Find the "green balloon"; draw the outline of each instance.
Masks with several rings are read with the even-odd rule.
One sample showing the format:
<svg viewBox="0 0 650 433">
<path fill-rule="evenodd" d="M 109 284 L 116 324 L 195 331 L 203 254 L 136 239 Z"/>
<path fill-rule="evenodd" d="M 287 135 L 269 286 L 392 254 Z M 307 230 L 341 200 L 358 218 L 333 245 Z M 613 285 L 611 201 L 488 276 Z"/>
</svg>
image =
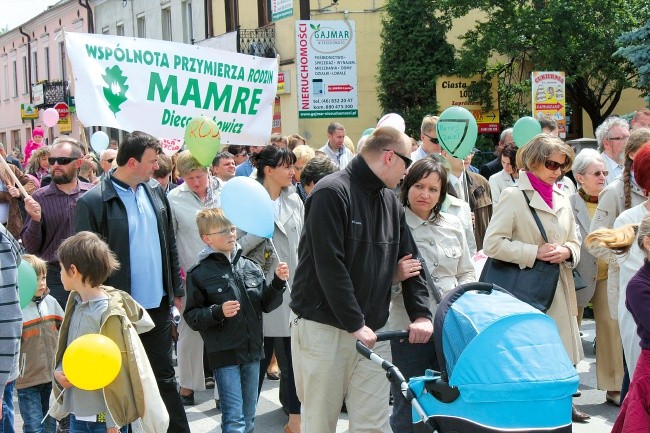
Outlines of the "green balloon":
<svg viewBox="0 0 650 433">
<path fill-rule="evenodd" d="M 17 277 L 19 300 L 21 308 L 23 308 L 32 300 L 37 288 L 37 275 L 30 263 L 23 259 L 18 267 L 18 273 Z"/>
<path fill-rule="evenodd" d="M 375 128 L 372 127 L 365 129 L 361 136 L 362 137 L 369 135 L 373 132 L 374 132 Z"/>
<path fill-rule="evenodd" d="M 541 124 L 535 118 L 528 116 L 520 118 L 513 127 L 513 139 L 517 147 L 520 148 L 524 146 L 534 137 L 542 132 Z"/>
<path fill-rule="evenodd" d="M 212 119 L 202 116 L 191 119 L 188 123 L 185 129 L 184 140 L 185 144 L 192 155 L 199 163 L 206 167 L 210 166 L 214 158 L 220 149 L 220 129 L 216 122 Z"/>
<path fill-rule="evenodd" d="M 436 125 L 437 137 L 445 150 L 456 158 L 463 159 L 470 154 L 475 145 L 478 133 L 478 128 L 475 117 L 465 108 L 458 106 L 452 106 L 443 111 Z"/>
</svg>

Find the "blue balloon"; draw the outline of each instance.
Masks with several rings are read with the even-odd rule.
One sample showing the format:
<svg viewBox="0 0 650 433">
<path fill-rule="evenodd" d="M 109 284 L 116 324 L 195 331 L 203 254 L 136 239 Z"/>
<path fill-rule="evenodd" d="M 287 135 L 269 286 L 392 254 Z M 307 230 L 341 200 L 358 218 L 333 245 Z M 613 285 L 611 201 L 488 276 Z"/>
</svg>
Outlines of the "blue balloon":
<svg viewBox="0 0 650 433">
<path fill-rule="evenodd" d="M 227 218 L 237 227 L 242 230 L 264 238 L 272 238 L 274 230 L 274 214 L 273 203 L 266 189 L 258 182 L 250 177 L 242 176 L 238 176 L 228 181 L 224 186 L 222 190 L 220 199 L 222 208 Z"/>
</svg>

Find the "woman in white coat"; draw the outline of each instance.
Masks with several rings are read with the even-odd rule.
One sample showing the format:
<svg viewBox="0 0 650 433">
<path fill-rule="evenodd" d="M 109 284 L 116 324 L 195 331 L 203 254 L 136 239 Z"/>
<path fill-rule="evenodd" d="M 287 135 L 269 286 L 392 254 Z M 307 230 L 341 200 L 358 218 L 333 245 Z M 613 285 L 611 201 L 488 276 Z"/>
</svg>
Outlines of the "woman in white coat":
<svg viewBox="0 0 650 433">
<path fill-rule="evenodd" d="M 650 211 L 650 200 L 646 199 L 644 202 L 621 213 L 614 222 L 614 230 L 608 229 L 599 229 L 588 236 L 586 240 L 589 250 L 596 255 L 610 254 L 618 249 L 616 245 L 617 236 L 612 236 L 620 229 L 631 224 L 639 224 Z M 636 325 L 625 304 L 626 298 L 626 290 L 620 290 L 617 308 L 617 314 L 625 358 L 630 377 L 633 377 L 634 371 L 641 352 Z M 624 289 L 629 281 L 642 265 L 645 255 L 636 243 L 633 243 L 627 254 L 615 255 L 619 269 L 617 285 Z M 633 167 L 636 183 L 647 195 L 650 190 L 650 142 L 646 142 L 636 154 Z"/>
<path fill-rule="evenodd" d="M 576 234 L 574 215 L 567 197 L 554 184 L 571 167 L 575 152 L 559 138 L 539 133 L 520 151 L 521 169 L 517 186 L 503 191 L 485 235 L 484 252 L 489 257 L 531 268 L 536 259 L 560 265 L 560 274 L 556 291 L 547 315 L 554 319 L 567 354 L 575 366 L 583 357 L 577 319 L 577 306 L 572 271 L 580 259 L 580 244 Z M 546 232 L 548 242 L 544 241 L 529 206 L 535 210 Z M 573 421 L 585 422 L 590 417 L 574 408 L 572 416 Z"/>
<path fill-rule="evenodd" d="M 257 179 L 265 187 L 274 203 L 275 215 L 275 223 L 274 232 L 271 240 L 246 233 L 238 239 L 244 254 L 261 265 L 269 282 L 273 276 L 274 271 L 280 261 L 287 262 L 290 271 L 289 290 L 285 291 L 283 303 L 275 311 L 263 315 L 263 325 L 265 357 L 260 363 L 260 390 L 272 355 L 275 339 L 281 337 L 288 364 L 282 373 L 287 382 L 287 404 L 289 412 L 289 422 L 285 427 L 285 433 L 297 433 L 301 432 L 300 411 L 300 403 L 296 394 L 291 354 L 289 315 L 290 290 L 298 260 L 298 246 L 304 222 L 304 206 L 298 194 L 291 188 L 296 158 L 292 151 L 269 145 L 251 159 L 257 170 Z"/>
<path fill-rule="evenodd" d="M 441 211 L 441 207 L 447 194 L 447 171 L 441 164 L 431 157 L 426 157 L 413 164 L 403 182 L 401 188 L 400 198 L 405 208 L 405 220 L 418 247 L 420 257 L 399 260 L 406 268 L 421 267 L 414 259 L 424 259 L 426 278 L 434 284 L 429 290 L 440 290 L 440 296 L 460 284 L 476 281 L 475 272 L 463 227 L 459 218 Z M 392 360 L 405 377 L 419 376 L 428 369 L 437 369 L 433 340 L 425 344 L 411 344 L 407 341 L 391 341 Z M 390 421 L 393 432 L 413 432 L 410 403 L 400 397 L 395 397 L 393 405 L 393 410 Z M 400 286 L 396 284 L 393 288 L 393 295 L 387 329 L 407 329 L 411 322 L 406 310 L 402 296 L 394 296 L 400 293 Z M 434 314 L 438 303 L 431 292 L 429 296 L 431 310 Z M 391 384 L 393 396 L 401 396 L 399 385 Z M 397 276 L 396 280 L 403 279 Z"/>
<path fill-rule="evenodd" d="M 517 147 L 513 144 L 508 144 L 503 148 L 501 155 L 501 164 L 503 169 L 489 178 L 493 204 L 496 205 L 500 198 L 501 192 L 508 187 L 516 185 L 519 177 L 519 172 L 516 163 L 516 159 Z"/>
</svg>

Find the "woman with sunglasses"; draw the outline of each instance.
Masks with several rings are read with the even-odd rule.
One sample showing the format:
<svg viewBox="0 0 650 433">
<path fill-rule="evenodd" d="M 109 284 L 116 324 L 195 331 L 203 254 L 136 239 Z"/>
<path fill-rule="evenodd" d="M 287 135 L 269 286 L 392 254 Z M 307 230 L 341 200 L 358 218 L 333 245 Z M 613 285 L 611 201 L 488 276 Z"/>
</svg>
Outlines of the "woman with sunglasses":
<svg viewBox="0 0 650 433">
<path fill-rule="evenodd" d="M 598 343 L 596 347 L 596 366 L 597 388 L 606 391 L 606 400 L 616 405 L 620 405 L 620 392 L 623 376 L 623 362 L 621 338 L 617 320 L 610 316 L 607 294 L 607 262 L 590 254 L 583 242 L 577 269 L 587 287 L 576 291 L 578 311 L 578 325 L 580 326 L 585 307 L 591 302 L 593 309 Z M 605 163 L 597 150 L 587 148 L 582 150 L 576 157 L 572 169 L 579 188 L 577 194 L 568 197 L 583 240 L 588 235 L 592 219 L 598 205 L 598 198 L 605 185 L 608 174 Z"/>
<path fill-rule="evenodd" d="M 460 284 L 477 281 L 463 227 L 459 217 L 440 211 L 447 194 L 447 171 L 442 164 L 432 157 L 426 157 L 414 163 L 401 185 L 400 200 L 405 208 L 405 220 L 418 247 L 420 263 L 411 259 L 403 260 L 399 262 L 411 262 L 407 267 L 412 267 L 414 263 L 434 283 L 429 290 L 440 290 L 440 296 Z M 391 344 L 392 360 L 405 377 L 421 376 L 426 369 L 438 369 L 433 340 L 425 344 L 410 344 L 408 340 L 400 341 L 392 340 Z M 391 389 L 394 396 L 393 411 L 389 421 L 393 432 L 413 432 L 413 426 L 410 403 L 402 398 L 399 384 L 392 383 Z M 407 329 L 411 322 L 406 310 L 400 286 L 396 284 L 393 288 L 393 293 L 387 329 Z M 430 292 L 429 300 L 431 309 L 434 314 L 437 304 L 434 295 Z M 426 267 L 420 268 L 422 262 Z"/>
<path fill-rule="evenodd" d="M 580 259 L 580 243 L 576 236 L 575 219 L 568 199 L 555 185 L 556 180 L 571 168 L 575 152 L 559 138 L 539 133 L 520 152 L 521 169 L 517 186 L 505 189 L 501 194 L 500 200 L 495 209 L 484 239 L 484 253 L 489 257 L 531 268 L 536 259 L 560 265 L 560 275 L 553 300 L 546 314 L 555 321 L 562 341 L 568 355 L 575 366 L 583 357 L 582 344 L 579 333 L 577 318 L 578 313 L 572 271 Z M 574 421 L 585 422 L 590 416 L 577 410 L 574 405 L 572 417 Z M 547 242 L 543 238 L 529 205 L 536 211 L 547 236 Z"/>
<path fill-rule="evenodd" d="M 287 363 L 282 370 L 282 379 L 286 379 L 287 393 L 286 398 L 290 420 L 284 429 L 284 433 L 299 433 L 301 429 L 300 402 L 296 394 L 291 353 L 291 344 L 289 322 L 289 313 L 290 291 L 298 261 L 298 245 L 304 222 L 304 209 L 302 201 L 292 186 L 292 181 L 295 174 L 294 165 L 297 159 L 293 152 L 287 149 L 281 149 L 272 145 L 267 145 L 258 154 L 251 156 L 251 161 L 257 170 L 257 179 L 266 189 L 274 204 L 275 224 L 271 240 L 248 233 L 241 236 L 238 240 L 242 247 L 242 253 L 261 266 L 266 275 L 267 281 L 271 281 L 279 261 L 286 262 L 289 267 L 289 275 L 288 288 L 285 292 L 282 304 L 272 312 L 263 315 L 263 328 L 265 357 L 260 364 L 259 390 L 261 391 L 263 380 L 273 353 L 276 338 L 281 338 Z"/>
</svg>

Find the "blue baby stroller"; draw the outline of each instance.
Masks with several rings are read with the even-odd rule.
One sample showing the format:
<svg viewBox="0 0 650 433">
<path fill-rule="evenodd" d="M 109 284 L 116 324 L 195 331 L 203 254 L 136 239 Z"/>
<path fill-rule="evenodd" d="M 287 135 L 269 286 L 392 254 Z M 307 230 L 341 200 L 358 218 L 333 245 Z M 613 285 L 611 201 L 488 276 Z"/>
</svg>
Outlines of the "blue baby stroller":
<svg viewBox="0 0 650 433">
<path fill-rule="evenodd" d="M 399 370 L 389 362 L 382 359 L 361 343 L 357 341 L 357 350 L 369 359 L 381 365 L 390 381 L 400 385 L 404 397 L 411 401 L 415 433 L 428 432 L 450 433 L 454 432 L 491 433 L 501 432 L 544 433 L 571 433 L 571 400 L 578 387 L 579 378 L 565 351 L 553 320 L 536 309 L 518 300 L 499 287 L 486 283 L 469 283 L 455 288 L 442 299 L 435 316 L 433 339 L 441 372 L 426 371 L 425 376 L 411 378 L 408 385 Z M 407 338 L 407 332 L 382 332 L 379 339 Z"/>
</svg>

